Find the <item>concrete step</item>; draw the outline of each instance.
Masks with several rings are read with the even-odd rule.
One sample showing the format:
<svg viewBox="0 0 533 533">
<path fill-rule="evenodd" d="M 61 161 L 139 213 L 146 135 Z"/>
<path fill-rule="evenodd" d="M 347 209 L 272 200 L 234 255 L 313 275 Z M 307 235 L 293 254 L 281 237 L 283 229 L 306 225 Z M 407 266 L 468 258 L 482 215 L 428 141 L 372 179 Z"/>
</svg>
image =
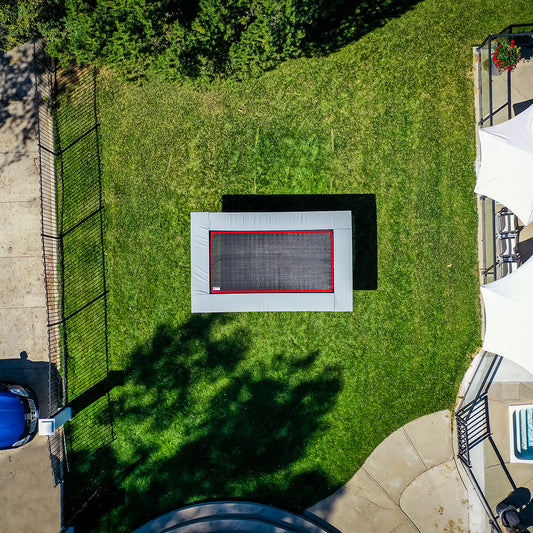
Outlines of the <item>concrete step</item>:
<svg viewBox="0 0 533 533">
<path fill-rule="evenodd" d="M 149 522 L 133 533 L 225 533 L 236 532 L 259 533 L 339 533 L 334 528 L 330 527 L 315 517 L 297 515 L 284 510 L 269 506 L 250 502 L 220 501 L 222 502 L 209 502 L 188 506 L 166 514 Z"/>
</svg>

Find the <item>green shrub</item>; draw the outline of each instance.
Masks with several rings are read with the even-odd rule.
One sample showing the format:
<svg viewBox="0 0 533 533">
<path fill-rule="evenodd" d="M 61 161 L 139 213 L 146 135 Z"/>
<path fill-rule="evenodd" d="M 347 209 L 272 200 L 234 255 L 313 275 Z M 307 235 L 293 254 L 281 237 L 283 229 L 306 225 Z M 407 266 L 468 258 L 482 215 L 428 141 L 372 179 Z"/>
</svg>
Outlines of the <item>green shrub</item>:
<svg viewBox="0 0 533 533">
<path fill-rule="evenodd" d="M 153 70 L 169 78 L 185 76 L 210 78 L 220 75 L 228 75 L 239 79 L 257 75 L 289 58 L 298 56 L 307 31 L 316 23 L 321 0 L 200 0 L 196 3 L 171 0 L 32 0 L 19 6 L 15 0 L 10 0 L 2 9 L 0 23 L 8 28 L 10 44 L 14 44 L 41 35 L 47 38 L 50 53 L 64 63 L 74 60 L 79 63 L 111 67 L 128 77 L 143 77 Z"/>
<path fill-rule="evenodd" d="M 56 56 L 64 63 L 74 60 L 79 63 L 101 66 L 109 66 L 128 76 L 138 77 L 145 75 L 155 57 L 161 50 L 161 9 L 161 3 L 142 0 L 98 0 L 93 7 L 83 0 L 66 0 L 66 15 L 64 23 L 64 32 L 48 35 L 49 49 L 51 54 Z"/>
<path fill-rule="evenodd" d="M 25 1 L 15 0 L 1 0 L 0 5 L 0 28 L 4 29 L 0 43 L 1 48 L 6 50 L 29 40 L 61 31 L 63 26 L 65 13 L 64 0 L 29 0 Z"/>
<path fill-rule="evenodd" d="M 257 75 L 267 69 L 275 67 L 285 59 L 299 55 L 301 42 L 305 36 L 305 24 L 310 25 L 314 14 L 313 10 L 298 9 L 294 0 L 288 0 L 284 2 L 270 1 L 257 4 L 252 11 L 253 19 L 248 24 L 239 41 L 232 44 L 229 51 L 229 64 L 231 71 L 243 77 Z"/>
<path fill-rule="evenodd" d="M 274 67 L 286 59 L 300 55 L 302 41 L 306 34 L 306 28 L 315 23 L 319 0 L 229 0 L 225 2 L 218 0 L 200 0 L 197 17 L 186 27 L 178 19 L 167 28 L 166 36 L 168 45 L 158 63 L 158 71 L 176 68 L 180 72 L 173 75 L 200 76 L 212 77 L 221 74 L 241 78 L 258 75 L 263 71 Z"/>
</svg>

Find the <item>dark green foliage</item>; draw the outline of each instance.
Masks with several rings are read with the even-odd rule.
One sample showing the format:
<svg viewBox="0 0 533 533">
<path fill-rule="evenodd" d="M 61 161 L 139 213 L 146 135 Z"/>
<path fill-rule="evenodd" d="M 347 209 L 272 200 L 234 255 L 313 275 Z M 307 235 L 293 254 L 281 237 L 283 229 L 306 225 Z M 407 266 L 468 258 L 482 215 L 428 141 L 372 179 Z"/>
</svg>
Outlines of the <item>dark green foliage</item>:
<svg viewBox="0 0 533 533">
<path fill-rule="evenodd" d="M 30 39 L 57 34 L 62 30 L 65 13 L 64 0 L 30 0 L 26 1 L 14 0 L 1 0 L 0 5 L 0 29 L 4 29 L 0 37 L 0 48 L 5 49 L 11 48 Z"/>
<path fill-rule="evenodd" d="M 232 0 L 222 7 L 219 0 L 205 0 L 200 2 L 201 10 L 197 19 L 193 22 L 188 40 L 197 51 L 194 55 L 200 62 L 205 58 L 208 65 L 212 65 L 215 72 L 227 72 L 242 77 L 258 74 L 264 70 L 275 66 L 285 59 L 299 55 L 300 43 L 305 35 L 305 26 L 312 23 L 316 15 L 318 2 L 314 0 L 258 0 L 254 1 Z"/>
<path fill-rule="evenodd" d="M 77 62 L 93 65 L 114 67 L 126 75 L 141 76 L 146 73 L 153 58 L 161 48 L 161 19 L 163 15 L 161 2 L 151 2 L 144 0 L 100 0 L 90 3 L 83 0 L 66 0 L 66 16 L 64 22 L 64 32 L 49 36 L 49 46 L 51 54 L 57 57 L 65 63 L 73 59 Z"/>
<path fill-rule="evenodd" d="M 228 75 L 238 78 L 254 76 L 281 63 L 285 59 L 300 55 L 304 38 L 317 19 L 321 0 L 200 0 L 196 2 L 161 0 L 63 0 L 26 2 L 20 6 L 13 0 L 1 8 L 0 21 L 7 29 L 10 45 L 43 35 L 47 38 L 50 52 L 64 63 L 74 60 L 79 63 L 112 67 L 128 77 L 144 77 L 150 72 L 162 73 L 169 78 Z"/>
<path fill-rule="evenodd" d="M 285 2 L 267 2 L 254 6 L 250 20 L 238 43 L 231 44 L 229 55 L 231 69 L 244 75 L 256 75 L 265 69 L 273 68 L 287 58 L 299 55 L 300 45 L 306 33 L 306 27 L 316 18 L 317 6 L 314 2 L 294 2 L 289 0 Z"/>
<path fill-rule="evenodd" d="M 340 0 L 46 0 L 6 0 L 0 7 L 0 26 L 5 28 L 3 39 L 6 48 L 43 35 L 47 40 L 50 52 L 64 64 L 73 60 L 79 63 L 113 68 L 126 78 L 144 78 L 153 72 L 172 80 L 188 77 L 207 79 L 226 76 L 241 79 L 258 76 L 289 58 L 331 51 L 357 38 L 416 4 L 418 0 L 376 0 L 372 2 Z"/>
</svg>

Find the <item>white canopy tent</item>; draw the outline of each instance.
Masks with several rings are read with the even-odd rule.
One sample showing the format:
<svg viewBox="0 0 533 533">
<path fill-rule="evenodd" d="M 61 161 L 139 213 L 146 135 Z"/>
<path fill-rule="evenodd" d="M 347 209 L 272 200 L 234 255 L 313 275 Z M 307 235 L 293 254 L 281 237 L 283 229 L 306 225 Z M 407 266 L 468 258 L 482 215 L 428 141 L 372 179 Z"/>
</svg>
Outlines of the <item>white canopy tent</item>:
<svg viewBox="0 0 533 533">
<path fill-rule="evenodd" d="M 533 256 L 514 272 L 498 280 L 480 287 L 484 301 L 486 330 L 482 349 L 509 358 L 533 374 L 533 345 L 531 321 L 533 302 Z"/>
<path fill-rule="evenodd" d="M 485 128 L 479 130 L 481 150 L 481 163 L 478 171 L 475 192 L 493 199 L 505 206 L 516 214 L 525 225 L 533 221 L 533 104 L 523 112 L 511 119 L 501 124 Z"/>
</svg>

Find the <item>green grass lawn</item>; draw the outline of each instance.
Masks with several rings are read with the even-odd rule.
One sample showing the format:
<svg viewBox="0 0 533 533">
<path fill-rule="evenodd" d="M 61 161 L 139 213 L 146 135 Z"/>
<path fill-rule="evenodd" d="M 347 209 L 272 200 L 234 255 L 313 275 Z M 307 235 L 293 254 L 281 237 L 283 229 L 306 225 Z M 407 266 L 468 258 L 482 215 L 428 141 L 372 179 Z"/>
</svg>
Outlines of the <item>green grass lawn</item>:
<svg viewBox="0 0 533 533">
<path fill-rule="evenodd" d="M 140 86 L 125 84 L 104 73 L 99 78 L 98 102 L 106 212 L 106 255 L 110 296 L 109 327 L 112 368 L 125 370 L 125 385 L 113 389 L 115 440 L 107 450 L 119 472 L 133 465 L 119 480 L 125 499 L 111 514 L 115 528 L 128 530 L 164 512 L 204 498 L 247 498 L 301 511 L 336 490 L 355 473 L 375 447 L 392 432 L 418 416 L 453 407 L 459 383 L 480 341 L 480 315 L 476 241 L 477 219 L 474 189 L 475 135 L 471 47 L 511 23 L 527 22 L 530 2 L 521 0 L 505 5 L 488 1 L 427 0 L 330 56 L 293 60 L 253 81 L 216 83 L 208 89 L 150 81 Z M 375 194 L 377 210 L 378 289 L 354 292 L 354 313 L 270 313 L 190 315 L 190 211 L 220 211 L 223 194 Z"/>
</svg>

